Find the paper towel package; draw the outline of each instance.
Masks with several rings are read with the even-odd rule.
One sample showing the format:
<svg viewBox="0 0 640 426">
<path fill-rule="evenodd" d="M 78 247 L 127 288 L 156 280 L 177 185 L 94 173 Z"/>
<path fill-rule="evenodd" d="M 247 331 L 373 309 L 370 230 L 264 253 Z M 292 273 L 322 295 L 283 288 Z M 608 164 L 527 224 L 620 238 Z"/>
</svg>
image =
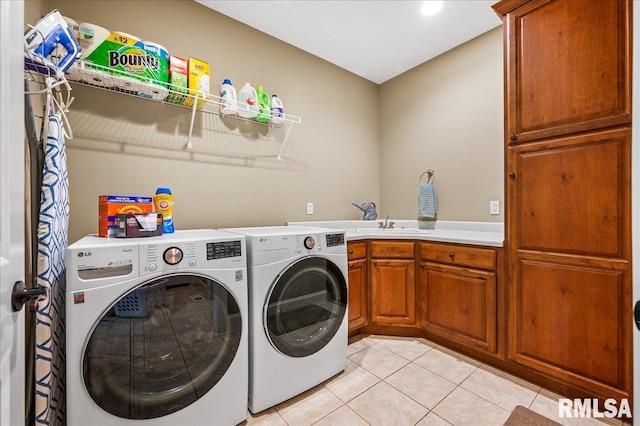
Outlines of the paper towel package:
<svg viewBox="0 0 640 426">
<path fill-rule="evenodd" d="M 142 88 L 139 94 L 142 96 L 152 98 L 158 100 L 163 100 L 167 97 L 168 93 L 167 85 L 168 81 L 169 55 L 167 49 L 156 43 L 148 41 L 143 41 L 142 44 L 145 54 L 151 57 L 157 58 L 158 62 L 158 70 L 149 79 L 144 81 Z"/>
<path fill-rule="evenodd" d="M 198 100 L 197 107 L 200 108 L 206 103 L 210 90 L 210 67 L 208 63 L 204 61 L 191 57 L 188 58 L 188 87 L 190 96 L 185 99 L 184 105 L 188 106 L 192 106 L 196 93 L 198 94 Z"/>
<path fill-rule="evenodd" d="M 119 77 L 124 77 L 121 82 L 117 77 L 113 79 L 114 85 L 123 90 L 137 92 L 140 96 L 153 97 L 144 90 L 145 85 L 133 85 L 131 80 L 137 80 L 146 84 L 153 84 L 165 88 L 168 81 L 168 54 L 166 50 L 150 42 L 142 42 L 134 36 L 114 31 L 85 57 L 85 67 L 91 69 Z"/>
</svg>

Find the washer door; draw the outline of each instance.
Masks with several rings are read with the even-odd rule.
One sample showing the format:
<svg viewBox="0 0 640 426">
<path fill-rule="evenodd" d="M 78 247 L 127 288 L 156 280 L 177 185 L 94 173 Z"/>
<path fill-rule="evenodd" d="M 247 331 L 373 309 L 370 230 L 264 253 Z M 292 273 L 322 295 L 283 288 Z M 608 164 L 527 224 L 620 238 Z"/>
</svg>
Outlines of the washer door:
<svg viewBox="0 0 640 426">
<path fill-rule="evenodd" d="M 242 324 L 238 303 L 230 292 L 220 283 L 202 275 L 180 274 L 159 277 L 136 288 L 119 299 L 101 318 L 93 330 L 84 351 L 82 370 L 84 384 L 93 401 L 108 413 L 127 419 L 150 419 L 164 416 L 188 406 L 207 393 L 222 377 L 230 366 L 238 349 L 241 340 Z"/>
<path fill-rule="evenodd" d="M 345 277 L 337 265 L 326 259 L 315 257 L 310 257 L 302 259 L 291 265 L 277 277 L 268 297 L 263 319 L 268 337 L 275 348 L 285 355 L 293 357 L 305 357 L 317 352 L 327 345 L 339 329 L 345 315 L 347 303 L 347 285 Z"/>
</svg>

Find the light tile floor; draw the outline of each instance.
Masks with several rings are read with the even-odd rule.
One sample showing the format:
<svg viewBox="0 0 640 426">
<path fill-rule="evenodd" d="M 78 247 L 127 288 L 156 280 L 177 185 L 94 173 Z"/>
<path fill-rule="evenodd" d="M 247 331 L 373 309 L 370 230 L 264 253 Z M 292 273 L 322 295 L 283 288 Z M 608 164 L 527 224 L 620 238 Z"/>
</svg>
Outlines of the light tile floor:
<svg viewBox="0 0 640 426">
<path fill-rule="evenodd" d="M 568 426 L 576 425 L 595 426 L 622 425 L 621 421 L 608 419 L 606 424 L 594 418 L 558 418 L 558 395 L 540 387 L 423 339 L 371 335 L 358 336 L 350 341 L 347 366 L 345 371 L 308 391 L 275 407 L 248 418 L 246 425 L 298 425 L 341 426 L 377 425 L 391 426 L 414 425 L 422 426 L 459 425 L 485 426 L 502 425 L 516 406 L 521 405 Z"/>
</svg>

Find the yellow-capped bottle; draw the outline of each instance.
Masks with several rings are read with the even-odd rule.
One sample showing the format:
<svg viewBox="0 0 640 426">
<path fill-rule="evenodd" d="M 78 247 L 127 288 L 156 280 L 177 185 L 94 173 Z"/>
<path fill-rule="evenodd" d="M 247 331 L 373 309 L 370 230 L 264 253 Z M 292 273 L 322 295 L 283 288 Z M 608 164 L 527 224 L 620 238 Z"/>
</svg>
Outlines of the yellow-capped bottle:
<svg viewBox="0 0 640 426">
<path fill-rule="evenodd" d="M 163 234 L 173 233 L 174 231 L 173 214 L 174 198 L 170 189 L 161 187 L 156 189 L 156 194 L 153 198 L 156 213 L 161 213 L 163 217 Z"/>
</svg>

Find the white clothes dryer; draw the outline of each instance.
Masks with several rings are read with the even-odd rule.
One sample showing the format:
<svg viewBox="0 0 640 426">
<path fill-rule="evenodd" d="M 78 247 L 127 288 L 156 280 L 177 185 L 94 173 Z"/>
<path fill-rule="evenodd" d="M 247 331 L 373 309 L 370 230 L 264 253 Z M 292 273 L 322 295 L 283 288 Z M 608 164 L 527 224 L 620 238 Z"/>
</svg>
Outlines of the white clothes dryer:
<svg viewBox="0 0 640 426">
<path fill-rule="evenodd" d="M 344 370 L 347 362 L 348 331 L 347 296 L 348 264 L 344 230 L 291 226 L 279 227 L 247 228 L 226 229 L 246 235 L 249 290 L 249 408 L 252 413 L 260 412 L 307 390 Z"/>
<path fill-rule="evenodd" d="M 147 238 L 125 239 L 88 236 L 69 246 L 67 253 L 67 283 L 66 306 L 67 341 L 67 425 L 83 425 L 234 425 L 246 420 L 248 389 L 248 332 L 246 262 L 246 244 L 243 236 L 215 230 L 193 230 Z"/>
</svg>

